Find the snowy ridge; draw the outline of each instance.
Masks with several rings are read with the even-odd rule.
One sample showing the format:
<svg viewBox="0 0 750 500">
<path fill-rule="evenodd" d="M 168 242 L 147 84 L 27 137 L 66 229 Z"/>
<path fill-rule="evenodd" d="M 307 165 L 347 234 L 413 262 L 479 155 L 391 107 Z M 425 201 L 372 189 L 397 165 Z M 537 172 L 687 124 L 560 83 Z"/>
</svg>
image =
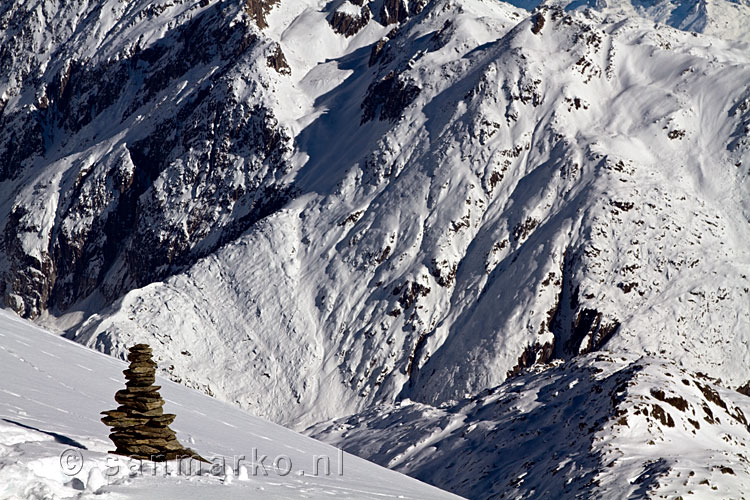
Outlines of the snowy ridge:
<svg viewBox="0 0 750 500">
<path fill-rule="evenodd" d="M 470 498 L 657 498 L 740 498 L 750 489 L 750 464 L 743 450 L 750 441 L 748 419 L 750 397 L 721 388 L 705 376 L 689 373 L 666 361 L 650 358 L 622 357 L 605 354 L 590 354 L 545 370 L 533 370 L 469 400 L 436 408 L 406 400 L 395 406 L 375 406 L 360 414 L 312 427 L 308 432 L 350 452 Z"/>
<path fill-rule="evenodd" d="M 525 9 L 532 10 L 542 5 L 557 6 L 570 10 L 580 10 L 591 9 L 613 18 L 632 17 L 641 17 L 682 30 L 709 35 L 724 39 L 740 40 L 750 43 L 750 36 L 745 26 L 746 19 L 750 16 L 750 2 L 746 0 L 721 0 L 717 1 L 701 0 L 619 0 L 613 1 L 597 0 L 509 0 L 512 4 Z"/>
<path fill-rule="evenodd" d="M 112 406 L 114 392 L 125 385 L 121 371 L 128 366 L 121 361 L 101 355 L 43 331 L 26 322 L 0 311 L 0 377 L 3 382 L 0 391 L 0 499 L 49 500 L 73 498 L 126 499 L 242 498 L 257 497 L 272 499 L 310 498 L 382 499 L 392 498 L 433 499 L 457 497 L 347 454 L 340 455 L 336 449 L 249 415 L 231 406 L 165 380 L 158 381 L 168 406 L 177 416 L 174 427 L 181 439 L 214 462 L 198 475 L 196 463 L 191 474 L 186 463 L 180 475 L 176 463 L 167 464 L 171 473 L 166 473 L 163 464 L 146 463 L 143 474 L 138 472 L 138 462 L 106 454 L 114 447 L 107 437 L 109 429 L 100 422 L 99 412 Z M 62 453 L 83 458 L 83 463 L 60 459 Z M 315 456 L 328 457 L 329 475 L 322 459 L 315 465 Z M 240 465 L 245 468 L 246 477 L 238 475 Z"/>
</svg>

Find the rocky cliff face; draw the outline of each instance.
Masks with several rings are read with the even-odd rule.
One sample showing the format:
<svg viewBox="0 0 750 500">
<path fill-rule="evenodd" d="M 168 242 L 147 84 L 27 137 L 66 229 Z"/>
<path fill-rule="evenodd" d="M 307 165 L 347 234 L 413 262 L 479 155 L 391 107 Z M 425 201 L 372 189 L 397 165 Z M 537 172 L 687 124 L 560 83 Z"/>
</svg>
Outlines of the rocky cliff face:
<svg viewBox="0 0 750 500">
<path fill-rule="evenodd" d="M 95 292 L 109 302 L 133 287 L 142 286 L 178 271 L 232 239 L 289 199 L 292 187 L 281 179 L 289 171 L 290 133 L 280 126 L 267 96 L 281 66 L 267 68 L 266 57 L 284 58 L 237 4 L 184 4 L 156 6 L 146 2 L 121 11 L 117 3 L 105 2 L 50 13 L 70 20 L 70 24 L 50 22 L 48 33 L 24 16 L 30 8 L 8 4 L 2 15 L 7 28 L 3 35 L 16 44 L 4 45 L 3 72 L 15 79 L 4 84 L 5 105 L 2 116 L 2 180 L 10 196 L 1 242 L 6 251 L 5 304 L 32 319 L 47 310 L 62 312 Z M 44 60 L 36 52 L 48 45 L 52 39 L 59 45 Z M 105 38 L 89 32 L 93 26 L 109 32 Z"/>
<path fill-rule="evenodd" d="M 296 428 L 406 398 L 428 405 L 452 404 L 537 368 L 601 350 L 669 358 L 693 371 L 708 373 L 733 389 L 750 381 L 748 365 L 748 199 L 750 63 L 746 44 L 729 32 L 725 40 L 682 31 L 605 7 L 564 9 L 555 1 L 530 12 L 504 2 L 439 0 L 424 4 L 378 2 L 282 3 L 221 2 L 40 3 L 2 7 L 3 53 L 1 158 L 5 304 L 24 315 L 64 325 L 70 338 L 119 356 L 140 340 L 151 344 L 161 369 L 174 379 Z M 719 2 L 702 16 L 710 27 L 745 3 Z M 631 1 L 636 12 L 686 28 L 675 17 Z M 673 2 L 657 2 L 672 13 Z"/>
</svg>

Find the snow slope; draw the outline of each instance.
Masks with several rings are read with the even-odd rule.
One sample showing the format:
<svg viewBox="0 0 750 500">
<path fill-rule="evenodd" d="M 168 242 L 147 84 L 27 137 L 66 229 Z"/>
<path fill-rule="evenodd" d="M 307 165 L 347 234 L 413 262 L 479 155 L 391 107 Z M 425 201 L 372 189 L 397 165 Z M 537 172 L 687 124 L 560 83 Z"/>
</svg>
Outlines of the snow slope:
<svg viewBox="0 0 750 500">
<path fill-rule="evenodd" d="M 99 412 L 114 407 L 113 394 L 125 384 L 121 371 L 127 366 L 124 362 L 105 356 L 46 332 L 5 312 L 0 312 L 0 493 L 2 499 L 100 498 L 105 499 L 263 498 L 276 499 L 307 498 L 417 499 L 457 497 L 348 454 L 341 454 L 334 448 L 247 414 L 229 405 L 165 380 L 159 380 L 168 411 L 178 415 L 173 425 L 179 439 L 213 462 L 199 476 L 196 463 L 191 474 L 186 463 L 180 475 L 174 462 L 169 464 L 171 473 L 166 473 L 162 463 L 154 470 L 151 462 L 139 473 L 138 462 L 106 454 L 113 446 L 107 437 L 109 429 L 99 421 Z M 239 466 L 246 468 L 247 478 L 238 477 Z M 227 478 L 227 474 L 233 467 L 236 476 Z M 318 460 L 316 475 L 315 456 L 330 458 Z"/>
<path fill-rule="evenodd" d="M 750 464 L 745 451 L 750 443 L 750 397 L 717 386 L 716 381 L 686 371 L 667 361 L 645 357 L 622 357 L 599 352 L 548 368 L 533 370 L 470 399 L 437 408 L 405 400 L 396 405 L 376 406 L 354 416 L 318 425 L 309 430 L 311 434 L 378 463 L 471 498 L 744 498 L 750 488 Z"/>
</svg>

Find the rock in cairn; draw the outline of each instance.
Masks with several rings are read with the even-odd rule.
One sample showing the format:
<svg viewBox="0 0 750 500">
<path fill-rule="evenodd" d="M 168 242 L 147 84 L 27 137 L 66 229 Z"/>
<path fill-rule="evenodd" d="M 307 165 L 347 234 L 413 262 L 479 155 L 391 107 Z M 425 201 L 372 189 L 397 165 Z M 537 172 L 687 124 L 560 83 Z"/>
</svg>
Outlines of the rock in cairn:
<svg viewBox="0 0 750 500">
<path fill-rule="evenodd" d="M 113 429 L 109 437 L 117 447 L 114 453 L 135 458 L 156 461 L 172 460 L 189 456 L 205 461 L 191 450 L 183 447 L 177 439 L 174 431 L 169 428 L 176 416 L 172 414 L 164 414 L 162 408 L 164 401 L 158 392 L 160 387 L 154 385 L 156 364 L 151 358 L 152 350 L 147 344 L 138 344 L 130 348 L 127 358 L 130 362 L 129 369 L 122 371 L 127 379 L 126 388 L 115 393 L 115 400 L 121 405 L 115 410 L 102 412 L 105 416 L 100 420 Z"/>
</svg>

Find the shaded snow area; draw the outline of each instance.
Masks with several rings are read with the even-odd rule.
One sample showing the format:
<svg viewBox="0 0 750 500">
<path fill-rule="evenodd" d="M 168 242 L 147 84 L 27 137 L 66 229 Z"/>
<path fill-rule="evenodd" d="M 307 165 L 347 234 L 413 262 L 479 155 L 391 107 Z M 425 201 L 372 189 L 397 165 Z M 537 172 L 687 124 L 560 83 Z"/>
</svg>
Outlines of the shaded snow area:
<svg viewBox="0 0 750 500">
<path fill-rule="evenodd" d="M 470 498 L 652 498 L 745 499 L 750 489 L 750 462 L 747 451 L 750 444 L 750 398 L 717 385 L 717 381 L 682 369 L 672 363 L 652 358 L 597 353 L 523 374 L 468 400 L 435 408 L 406 400 L 396 405 L 377 406 L 357 415 L 317 425 L 307 432 L 350 452 Z"/>
<path fill-rule="evenodd" d="M 207 465 L 188 461 L 163 463 L 143 462 L 107 454 L 113 447 L 107 436 L 109 429 L 99 421 L 99 412 L 114 407 L 113 393 L 124 386 L 123 370 L 126 364 L 43 331 L 4 312 L 0 312 L 0 499 L 39 500 L 74 498 L 178 500 L 190 498 L 347 499 L 445 499 L 457 497 L 273 424 L 251 416 L 229 405 L 165 380 L 159 380 L 168 411 L 178 415 L 173 426 L 180 440 L 213 463 Z"/>
</svg>

